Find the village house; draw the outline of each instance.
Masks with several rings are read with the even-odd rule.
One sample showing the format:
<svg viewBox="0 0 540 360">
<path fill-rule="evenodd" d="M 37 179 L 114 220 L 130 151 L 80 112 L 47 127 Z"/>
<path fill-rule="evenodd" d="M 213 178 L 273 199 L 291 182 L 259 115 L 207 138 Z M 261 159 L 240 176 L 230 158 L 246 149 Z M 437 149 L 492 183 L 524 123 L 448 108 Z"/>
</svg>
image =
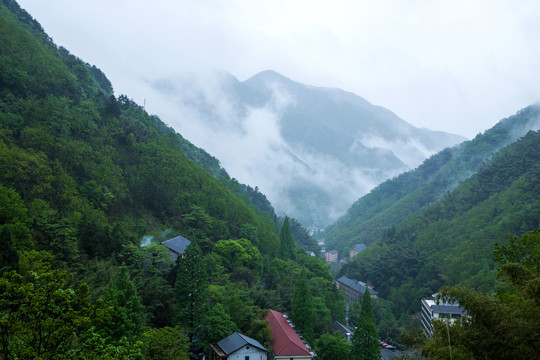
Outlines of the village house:
<svg viewBox="0 0 540 360">
<path fill-rule="evenodd" d="M 298 360 L 312 360 L 316 357 L 316 353 L 311 348 L 307 341 L 302 336 L 294 327 L 294 325 L 287 316 L 275 310 L 270 309 L 266 318 L 269 322 L 269 326 L 272 330 L 272 339 L 271 343 L 274 353 L 274 360 L 284 359 L 289 360 L 291 359 Z"/>
<path fill-rule="evenodd" d="M 360 281 L 343 276 L 336 281 L 336 287 L 344 293 L 345 297 L 345 301 L 349 302 L 354 301 L 359 301 L 364 294 L 366 290 L 369 290 L 371 298 L 377 298 L 378 294 L 374 289 L 374 288 L 361 281 Z"/>
<path fill-rule="evenodd" d="M 350 250 L 349 255 L 349 256 L 351 259 L 366 248 L 366 245 L 362 243 L 363 244 L 356 244 L 352 247 L 354 248 Z"/>
<path fill-rule="evenodd" d="M 247 360 L 268 360 L 269 351 L 257 341 L 251 338 L 237 332 L 235 332 L 229 336 L 210 346 L 212 351 L 212 359 Z"/>
<path fill-rule="evenodd" d="M 178 236 L 162 242 L 161 243 L 161 244 L 167 247 L 170 251 L 171 261 L 172 259 L 174 263 L 178 257 L 183 255 L 187 246 L 191 243 L 191 241 L 181 236 Z"/>
<path fill-rule="evenodd" d="M 334 332 L 338 332 L 341 335 L 348 341 L 350 342 L 354 333 L 354 331 L 349 328 L 338 321 L 334 320 L 329 329 Z"/>
</svg>

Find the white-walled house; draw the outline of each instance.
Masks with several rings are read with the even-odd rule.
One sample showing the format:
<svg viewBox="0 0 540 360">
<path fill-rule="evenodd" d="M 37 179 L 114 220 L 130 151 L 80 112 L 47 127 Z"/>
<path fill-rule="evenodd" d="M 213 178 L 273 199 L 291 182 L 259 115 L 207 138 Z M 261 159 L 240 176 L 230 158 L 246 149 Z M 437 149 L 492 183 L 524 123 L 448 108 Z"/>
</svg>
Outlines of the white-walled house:
<svg viewBox="0 0 540 360">
<path fill-rule="evenodd" d="M 212 354 L 212 359 L 246 360 L 268 360 L 268 355 L 269 351 L 257 341 L 251 338 L 237 332 L 236 332 L 214 344 L 211 344 Z"/>
</svg>

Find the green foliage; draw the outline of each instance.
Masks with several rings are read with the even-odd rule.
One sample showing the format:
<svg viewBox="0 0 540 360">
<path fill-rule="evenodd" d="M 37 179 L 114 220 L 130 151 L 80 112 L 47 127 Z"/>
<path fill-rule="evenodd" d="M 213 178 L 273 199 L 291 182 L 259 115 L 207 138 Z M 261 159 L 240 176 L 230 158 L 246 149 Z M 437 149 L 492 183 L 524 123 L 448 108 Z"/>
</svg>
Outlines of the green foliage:
<svg viewBox="0 0 540 360">
<path fill-rule="evenodd" d="M 207 300 L 208 283 L 204 260 L 200 249 L 196 243 L 194 241 L 186 247 L 184 256 L 178 258 L 176 269 L 176 280 L 174 288 L 176 303 L 176 315 L 177 323 L 183 327 L 192 342 L 196 329 L 201 323 L 207 309 L 205 308 Z"/>
<path fill-rule="evenodd" d="M 144 308 L 142 304 L 135 285 L 131 279 L 127 266 L 122 265 L 116 277 L 110 282 L 105 290 L 104 299 L 104 304 L 112 308 L 112 318 L 107 323 L 101 324 L 105 335 L 118 341 L 123 337 L 130 339 L 139 339 L 144 329 L 145 321 L 145 317 Z"/>
<path fill-rule="evenodd" d="M 58 294 L 69 304 L 83 295 L 88 309 L 94 309 L 89 322 L 50 312 L 51 339 L 65 331 L 65 344 L 58 349 L 58 358 L 89 359 L 186 357 L 181 335 L 177 347 L 169 346 L 180 331 L 199 342 L 191 345 L 194 351 L 239 330 L 267 345 L 270 333 L 263 309 L 271 307 L 289 313 L 296 281 L 303 267 L 307 272 L 307 282 L 322 286 L 313 291 L 315 312 L 322 318 L 315 328 L 317 334 L 324 332 L 330 320 L 339 316 L 344 303 L 331 285 L 332 278 L 324 262 L 305 258 L 294 244 L 289 224 L 287 260 L 275 259 L 280 245 L 275 210 L 256 186 L 254 189 L 230 178 L 217 161 L 124 95 L 114 96 L 111 84 L 101 71 L 56 46 L 37 22 L 14 1 L 4 0 L 0 3 L 0 271 L 6 274 L 15 268 L 24 281 L 12 274 L 21 291 L 37 284 L 53 283 L 49 275 L 64 269 L 74 273 L 67 281 L 59 275 Z M 171 264 L 169 251 L 157 243 L 147 248 L 140 249 L 140 240 L 143 235 L 160 233 L 167 227 L 191 240 L 186 256 Z M 37 328 L 29 329 L 14 316 L 11 324 L 3 323 L 11 332 L 6 347 L 19 351 Z M 300 225 L 292 221 L 303 247 L 313 246 L 312 241 Z M 1 305 L 14 310 L 15 305 L 6 300 Z M 77 320 L 82 327 L 70 332 Z M 68 321 L 64 329 L 58 319 Z M 39 311 L 47 310 L 42 302 Z"/>
<path fill-rule="evenodd" d="M 363 297 L 362 305 L 359 320 L 352 339 L 351 359 L 355 360 L 360 359 L 378 360 L 381 356 L 381 349 L 379 344 L 379 340 L 369 290 L 366 290 Z"/>
<path fill-rule="evenodd" d="M 314 338 L 314 330 L 316 318 L 315 309 L 311 292 L 305 270 L 303 269 L 298 277 L 295 288 L 291 308 L 291 317 L 295 325 L 306 339 L 311 342 Z"/>
<path fill-rule="evenodd" d="M 539 260 L 538 254 L 540 249 L 540 229 L 518 238 L 512 237 L 508 246 L 496 246 L 495 255 L 502 266 L 499 271 L 499 276 L 505 281 L 507 288 L 500 289 L 496 296 L 488 296 L 466 287 L 447 287 L 442 289 L 439 296 L 442 301 L 459 303 L 467 312 L 467 317 L 455 326 L 448 326 L 443 321 L 435 324 L 435 335 L 421 348 L 424 355 L 439 358 L 448 358 L 451 350 L 452 358 L 521 359 L 534 358 L 540 344 L 538 336 L 540 325 L 540 296 L 538 290 L 540 281 Z"/>
<path fill-rule="evenodd" d="M 295 244 L 294 239 L 292 235 L 289 217 L 286 216 L 283 223 L 280 234 L 280 245 L 278 255 L 281 259 L 287 260 L 292 258 L 295 248 Z"/>
<path fill-rule="evenodd" d="M 493 293 L 498 286 L 492 254 L 492 249 L 495 243 L 505 244 L 508 234 L 519 234 L 526 229 L 531 230 L 539 226 L 540 204 L 540 188 L 537 180 L 540 176 L 540 132 L 530 132 L 525 137 L 500 151 L 491 161 L 483 166 L 477 173 L 439 201 L 426 208 L 418 215 L 410 216 L 357 256 L 342 268 L 342 273 L 353 278 L 361 278 L 375 286 L 381 297 L 392 301 L 394 315 L 398 317 L 405 313 L 411 314 L 417 312 L 420 299 L 436 292 L 444 285 L 459 285 L 471 287 L 486 293 Z"/>
<path fill-rule="evenodd" d="M 143 334 L 145 354 L 147 359 L 158 360 L 188 360 L 189 356 L 188 349 L 189 349 L 188 340 L 183 334 L 179 328 L 164 327 L 157 329 L 150 329 Z"/>
<path fill-rule="evenodd" d="M 515 115 L 501 121 L 492 128 L 470 140 L 452 148 L 446 149 L 432 156 L 416 169 L 402 174 L 379 185 L 368 194 L 356 201 L 342 218 L 327 228 L 324 235 L 327 248 L 336 249 L 340 252 L 349 251 L 354 244 L 363 243 L 370 244 L 385 234 L 388 229 L 397 225 L 411 215 L 420 213 L 427 206 L 435 202 L 454 190 L 459 184 L 469 178 L 496 154 L 499 150 L 523 136 L 531 129 L 535 128 L 540 111 L 539 105 L 532 105 L 522 110 Z"/>
<path fill-rule="evenodd" d="M 203 347 L 208 347 L 209 344 L 216 342 L 228 336 L 237 330 L 237 326 L 231 319 L 222 304 L 216 303 L 207 310 L 203 315 L 203 317 L 200 323 L 201 327 L 197 331 L 199 339 L 199 345 Z"/>
<path fill-rule="evenodd" d="M 263 265 L 263 260 L 257 248 L 251 244 L 249 240 L 245 239 L 238 239 L 234 240 L 219 240 L 214 247 L 213 251 L 220 256 L 222 262 L 226 269 L 231 272 L 243 268 L 249 269 L 252 274 L 252 279 L 248 283 L 258 282 L 262 273 Z"/>
<path fill-rule="evenodd" d="M 124 340 L 117 345 L 113 344 L 94 332 L 93 325 L 110 319 L 111 313 L 99 302 L 94 304 L 89 301 L 90 288 L 85 284 L 81 284 L 76 290 L 66 285 L 71 275 L 63 271 L 52 269 L 46 260 L 52 258 L 36 253 L 24 253 L 21 259 L 21 269 L 25 270 L 22 276 L 14 271 L 4 273 L 0 280 L 0 355 L 5 359 L 32 359 L 36 358 L 47 359 L 133 359 L 138 356 L 137 345 Z M 31 259 L 31 264 L 24 262 Z"/>
<path fill-rule="evenodd" d="M 344 360 L 350 359 L 351 345 L 341 334 L 336 333 L 334 334 L 324 334 L 319 338 L 315 344 L 315 348 L 317 355 L 317 359 L 324 360 L 333 360 L 337 358 Z"/>
</svg>

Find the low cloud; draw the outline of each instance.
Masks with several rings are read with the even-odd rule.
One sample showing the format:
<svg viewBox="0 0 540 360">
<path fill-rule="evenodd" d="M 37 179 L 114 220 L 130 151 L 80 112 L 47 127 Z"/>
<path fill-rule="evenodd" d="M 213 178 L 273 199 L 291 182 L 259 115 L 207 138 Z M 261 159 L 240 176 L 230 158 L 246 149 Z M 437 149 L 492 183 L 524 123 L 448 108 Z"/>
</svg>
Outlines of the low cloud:
<svg viewBox="0 0 540 360">
<path fill-rule="evenodd" d="M 162 120 L 195 145 L 204 149 L 219 160 L 228 173 L 242 183 L 257 187 L 266 195 L 280 215 L 287 214 L 300 220 L 305 226 L 322 227 L 332 223 L 348 209 L 352 203 L 386 178 L 397 174 L 404 169 L 396 169 L 395 173 L 383 173 L 376 169 L 352 167 L 331 156 L 289 144 L 282 136 L 282 115 L 285 110 L 296 105 L 294 96 L 277 83 L 271 83 L 267 88 L 271 93 L 270 100 L 251 105 L 241 102 L 235 90 L 236 79 L 224 72 L 198 75 L 190 74 L 178 75 L 148 83 L 159 99 L 159 112 Z M 371 139 L 371 145 L 395 150 L 395 144 L 385 143 L 383 139 Z"/>
</svg>

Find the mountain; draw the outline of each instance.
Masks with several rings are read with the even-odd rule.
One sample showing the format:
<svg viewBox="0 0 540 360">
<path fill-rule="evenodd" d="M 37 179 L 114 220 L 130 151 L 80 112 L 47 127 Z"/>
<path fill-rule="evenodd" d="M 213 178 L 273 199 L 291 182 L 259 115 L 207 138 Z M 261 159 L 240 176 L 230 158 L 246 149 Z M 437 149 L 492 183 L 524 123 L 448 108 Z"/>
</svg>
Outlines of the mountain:
<svg viewBox="0 0 540 360">
<path fill-rule="evenodd" d="M 264 71 L 243 82 L 226 73 L 179 75 L 151 82 L 151 86 L 174 105 L 177 112 L 191 114 L 190 119 L 179 122 L 169 121 L 189 140 L 213 154 L 219 154 L 220 160 L 231 175 L 248 184 L 256 184 L 268 197 L 279 213 L 288 213 L 309 227 L 322 227 L 334 221 L 359 197 L 384 180 L 417 166 L 428 156 L 444 148 L 462 142 L 464 138 L 451 134 L 415 128 L 387 109 L 373 105 L 359 96 L 337 89 L 308 86 L 291 80 L 273 71 Z"/>
<path fill-rule="evenodd" d="M 392 301 L 394 314 L 400 316 L 405 313 L 411 314 L 418 311 L 420 298 L 433 294 L 443 286 L 467 286 L 487 294 L 495 293 L 498 285 L 493 257 L 493 252 L 496 244 L 506 245 L 509 236 L 520 236 L 540 227 L 540 131 L 530 131 L 520 139 L 497 152 L 491 159 L 485 161 L 474 175 L 461 183 L 445 196 L 399 222 L 343 267 L 342 274 L 365 281 L 375 286 L 380 296 Z M 517 118 L 533 114 L 538 118 L 540 111 L 539 106 L 532 106 L 519 113 Z"/>
<path fill-rule="evenodd" d="M 531 130 L 540 130 L 540 103 L 521 110 L 517 114 L 502 120 L 492 128 L 477 136 L 472 140 L 464 142 L 452 148 L 447 148 L 432 156 L 416 169 L 402 174 L 379 185 L 368 194 L 357 200 L 338 221 L 327 228 L 324 236 L 327 248 L 336 249 L 341 253 L 346 253 L 357 243 L 370 244 L 382 236 L 385 231 L 398 224 L 408 216 L 419 213 L 422 209 L 455 189 L 457 185 L 471 176 L 501 148 L 517 140 Z"/>
<path fill-rule="evenodd" d="M 238 330 L 267 345 L 269 329 L 264 319 L 264 309 L 272 308 L 291 313 L 295 285 L 300 275 L 318 286 L 313 298 L 313 309 L 319 320 L 314 330 L 317 337 L 325 333 L 333 320 L 343 321 L 345 314 L 342 295 L 333 286 L 333 279 L 324 260 L 306 254 L 305 248 L 316 247 L 309 235 L 297 222 L 277 219 L 271 205 L 262 193 L 229 177 L 217 161 L 125 95 L 115 95 L 112 85 L 103 73 L 55 44 L 36 21 L 13 0 L 0 0 L 0 315 L 2 322 L 0 353 L 2 358 L 73 358 L 142 359 L 168 356 L 173 352 L 179 359 L 205 352 L 209 356 L 209 345 Z M 171 252 L 159 242 L 179 235 L 191 241 L 177 262 L 171 261 Z M 294 231 L 301 237 L 277 258 L 280 241 L 278 233 L 288 234 Z"/>
</svg>

